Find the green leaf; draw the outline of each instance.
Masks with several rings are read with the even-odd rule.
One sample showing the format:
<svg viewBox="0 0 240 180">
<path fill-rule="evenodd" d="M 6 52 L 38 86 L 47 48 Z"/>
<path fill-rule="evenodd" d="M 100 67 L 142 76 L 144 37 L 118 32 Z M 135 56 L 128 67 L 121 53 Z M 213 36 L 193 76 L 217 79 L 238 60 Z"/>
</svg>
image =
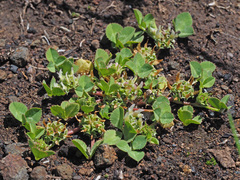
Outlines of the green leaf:
<svg viewBox="0 0 240 180">
<path fill-rule="evenodd" d="M 110 120 L 112 124 L 116 127 L 120 129 L 122 129 L 123 123 L 124 111 L 122 107 L 119 107 L 113 111 L 110 117 Z"/>
<path fill-rule="evenodd" d="M 90 152 L 89 160 L 90 159 L 91 159 L 95 153 L 97 149 L 103 142 L 103 141 L 101 138 L 100 140 L 96 141 L 93 146 Z"/>
<path fill-rule="evenodd" d="M 86 143 L 79 139 L 75 139 L 71 141 L 73 142 L 73 143 L 80 151 L 85 157 L 86 159 L 90 159 L 88 154 L 87 153 L 87 145 L 85 144 Z"/>
<path fill-rule="evenodd" d="M 146 26 L 148 29 L 150 24 L 152 27 L 156 27 L 155 20 L 152 14 L 147 14 L 144 18 L 144 20 L 143 20 L 146 25 Z"/>
<path fill-rule="evenodd" d="M 83 113 L 89 114 L 87 113 L 93 112 L 95 108 L 95 104 L 91 106 L 89 105 L 90 106 L 86 105 L 82 105 L 81 108 L 81 110 L 85 112 Z"/>
<path fill-rule="evenodd" d="M 58 105 L 53 105 L 52 107 L 51 105 L 50 111 L 51 109 L 51 113 L 55 116 L 57 116 L 63 119 L 65 119 L 66 118 L 64 109 L 60 106 Z"/>
<path fill-rule="evenodd" d="M 151 137 L 149 141 L 150 143 L 154 144 L 159 145 L 159 142 L 157 138 L 153 137 Z"/>
<path fill-rule="evenodd" d="M 55 63 L 53 62 L 49 62 L 49 64 L 47 66 L 48 70 L 53 73 L 57 72 L 56 71 L 55 67 Z"/>
<path fill-rule="evenodd" d="M 108 130 L 104 133 L 103 142 L 104 143 L 105 143 L 109 145 L 115 145 L 121 140 L 122 134 L 118 131 L 112 130 Z"/>
<path fill-rule="evenodd" d="M 34 122 L 35 124 L 39 122 L 41 118 L 42 114 L 42 110 L 39 108 L 32 108 L 28 110 L 25 114 L 25 115 L 27 119 L 27 121 Z"/>
<path fill-rule="evenodd" d="M 143 159 L 144 155 L 145 155 L 143 151 L 131 151 L 127 153 L 129 154 L 128 155 L 133 159 L 138 162 Z"/>
<path fill-rule="evenodd" d="M 55 96 L 62 96 L 66 94 L 63 90 L 64 89 L 62 89 L 59 87 L 53 87 L 52 90 L 52 95 Z"/>
<path fill-rule="evenodd" d="M 126 66 L 130 69 L 136 74 L 138 74 L 140 71 L 141 73 L 140 69 L 145 63 L 145 61 L 141 54 L 139 53 L 137 53 L 132 60 L 128 61 L 126 64 Z"/>
<path fill-rule="evenodd" d="M 223 104 L 227 104 L 227 103 L 230 97 L 229 93 L 228 95 L 225 95 L 221 100 L 221 102 L 225 103 Z"/>
<path fill-rule="evenodd" d="M 49 62 L 51 62 L 55 63 L 57 60 L 57 59 L 59 56 L 58 52 L 54 49 L 53 48 L 49 48 L 46 53 L 46 57 Z"/>
<path fill-rule="evenodd" d="M 121 30 L 122 32 L 123 27 L 119 24 L 115 23 L 112 23 L 108 25 L 106 29 L 106 35 L 109 40 L 116 44 L 116 40 L 117 32 L 118 34 Z"/>
<path fill-rule="evenodd" d="M 163 113 L 160 117 L 160 121 L 163 125 L 166 124 L 170 124 L 174 119 L 174 115 L 170 112 L 167 112 Z"/>
<path fill-rule="evenodd" d="M 164 96 L 159 96 L 154 102 L 152 106 L 153 110 L 154 109 L 161 107 L 162 102 L 163 103 L 167 103 L 165 104 L 170 105 L 170 103 L 168 99 L 169 98 L 167 98 Z"/>
<path fill-rule="evenodd" d="M 110 92 L 109 91 L 109 86 L 107 82 L 103 80 L 100 80 L 100 83 L 98 83 L 99 88 L 106 93 Z"/>
<path fill-rule="evenodd" d="M 187 110 L 182 110 L 181 107 L 178 111 L 178 116 L 181 121 L 185 124 L 185 121 L 189 119 L 192 119 L 193 113 Z"/>
<path fill-rule="evenodd" d="M 198 78 L 201 74 L 202 70 L 201 64 L 199 62 L 195 61 L 191 61 L 190 63 L 191 73 L 194 78 Z"/>
<path fill-rule="evenodd" d="M 181 106 L 180 110 L 185 110 L 190 112 L 193 113 L 193 107 L 189 105 L 186 105 L 182 107 Z"/>
<path fill-rule="evenodd" d="M 141 25 L 143 19 L 143 15 L 142 15 L 141 11 L 137 10 L 139 9 L 134 9 L 134 12 L 138 25 Z"/>
<path fill-rule="evenodd" d="M 194 31 L 192 27 L 192 18 L 190 14 L 191 13 L 185 12 L 184 12 L 180 14 L 173 20 L 174 27 L 176 32 L 180 31 L 179 37 L 182 38 L 188 37 L 189 36 L 195 33 L 194 32 Z"/>
<path fill-rule="evenodd" d="M 94 84 L 91 80 L 90 77 L 89 77 L 85 75 L 84 75 L 80 77 L 78 81 L 79 85 L 83 87 L 84 91 L 87 92 L 91 91 L 94 86 Z"/>
<path fill-rule="evenodd" d="M 80 108 L 79 104 L 77 103 L 71 103 L 65 107 L 65 115 L 67 119 L 71 117 L 73 117 L 79 112 Z"/>
<path fill-rule="evenodd" d="M 152 71 L 154 68 L 149 64 L 145 64 L 139 69 L 139 73 L 138 74 L 140 78 L 144 78 L 148 76 Z"/>
<path fill-rule="evenodd" d="M 209 104 L 213 107 L 219 109 L 221 109 L 220 102 L 220 100 L 214 97 L 212 97 L 208 99 Z"/>
<path fill-rule="evenodd" d="M 101 117 L 104 118 L 109 119 L 110 117 L 109 116 L 109 112 L 110 106 L 109 105 L 105 105 L 104 108 L 101 108 L 100 113 Z"/>
<path fill-rule="evenodd" d="M 40 126 L 37 126 L 37 129 L 35 135 L 35 139 L 39 139 L 40 137 L 44 135 L 45 131 L 45 128 Z"/>
<path fill-rule="evenodd" d="M 13 102 L 9 105 L 9 109 L 12 114 L 15 118 L 21 122 L 22 122 L 22 115 L 26 113 L 27 109 L 27 108 L 23 103 L 17 102 Z"/>
<path fill-rule="evenodd" d="M 139 150 L 143 149 L 146 145 L 147 143 L 147 139 L 145 135 L 138 135 L 138 137 L 137 135 L 132 143 L 132 146 L 133 150 Z"/>
<path fill-rule="evenodd" d="M 213 86 L 215 82 L 215 78 L 213 77 L 210 77 L 206 78 L 203 82 L 202 86 L 206 88 L 209 88 Z"/>
<path fill-rule="evenodd" d="M 124 29 L 120 31 L 117 37 L 120 42 L 124 45 L 129 41 L 130 41 L 133 36 L 135 32 L 135 28 L 128 26 L 124 28 L 122 28 Z"/>
<path fill-rule="evenodd" d="M 29 146 L 31 150 L 31 152 L 32 152 L 34 156 L 36 161 L 40 160 L 40 159 L 48 157 L 54 154 L 55 154 L 55 152 L 50 150 L 45 150 L 45 151 L 38 148 L 30 138 L 29 140 Z"/>
<path fill-rule="evenodd" d="M 131 124 L 127 121 L 125 121 L 125 124 L 123 129 L 124 139 L 125 140 L 128 142 L 130 142 L 134 139 L 137 134 L 136 130 L 135 130 Z"/>
<path fill-rule="evenodd" d="M 110 86 L 109 90 L 109 94 L 117 91 L 120 87 L 118 84 L 114 84 Z"/>
<path fill-rule="evenodd" d="M 203 61 L 201 64 L 201 66 L 204 71 L 208 71 L 212 73 L 216 68 L 215 64 L 211 63 L 213 62 L 207 61 Z"/>
<path fill-rule="evenodd" d="M 128 145 L 127 141 L 121 140 L 117 142 L 116 146 L 122 151 L 126 152 L 130 152 L 131 150 L 130 146 Z"/>
<path fill-rule="evenodd" d="M 48 95 L 49 96 L 51 97 L 52 95 L 52 91 L 46 83 L 44 79 L 42 83 L 42 84 L 44 88 Z"/>
</svg>

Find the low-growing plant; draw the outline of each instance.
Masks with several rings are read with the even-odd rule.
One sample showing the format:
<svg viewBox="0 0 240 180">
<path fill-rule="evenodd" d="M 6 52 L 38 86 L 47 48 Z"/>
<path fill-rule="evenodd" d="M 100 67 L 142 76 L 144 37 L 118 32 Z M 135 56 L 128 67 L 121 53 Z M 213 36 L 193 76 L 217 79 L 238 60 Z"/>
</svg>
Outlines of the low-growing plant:
<svg viewBox="0 0 240 180">
<path fill-rule="evenodd" d="M 67 136 L 68 131 L 65 125 L 58 121 L 53 122 L 49 121 L 48 124 L 42 123 L 46 126 L 39 126 L 37 125 L 39 122 L 41 118 L 42 114 L 42 110 L 39 108 L 32 108 L 28 110 L 26 106 L 23 104 L 19 102 L 12 102 L 9 107 L 10 112 L 12 113 L 14 117 L 22 123 L 22 124 L 29 132 L 26 133 L 29 138 L 29 146 L 36 160 L 40 160 L 41 159 L 49 156 L 55 153 L 54 151 L 50 150 L 54 145 L 59 145 L 59 142 L 65 139 Z"/>
<path fill-rule="evenodd" d="M 171 24 L 168 24 L 168 28 L 164 30 L 162 26 L 157 27 L 155 20 L 152 14 L 147 14 L 144 18 L 142 14 L 138 9 L 134 9 L 134 13 L 138 24 L 138 27 L 149 35 L 155 42 L 158 47 L 158 48 L 162 49 L 169 48 L 173 48 L 174 46 L 175 40 L 177 37 L 184 38 L 189 36 L 193 34 L 194 32 L 192 26 L 192 18 L 189 12 L 184 12 L 178 15 L 173 21 L 174 28 L 175 30 L 172 29 Z"/>
<path fill-rule="evenodd" d="M 138 162 L 144 157 L 144 147 L 149 143 L 158 144 L 156 128 L 159 125 L 165 128 L 171 128 L 174 124 L 175 115 L 172 113 L 171 104 L 174 103 L 182 105 L 178 110 L 178 117 L 186 127 L 190 124 L 201 124 L 203 119 L 199 116 L 194 116 L 194 108 L 204 108 L 218 112 L 223 112 L 231 107 L 226 106 L 229 96 L 227 95 L 220 100 L 212 96 L 205 89 L 214 86 L 215 80 L 212 74 L 216 67 L 213 63 L 206 61 L 200 63 L 195 61 L 190 62 L 191 76 L 189 80 L 181 79 L 179 72 L 176 77 L 176 82 L 171 85 L 166 78 L 156 66 L 161 62 L 157 57 L 153 47 L 141 46 L 144 37 L 142 32 L 136 32 L 133 27 L 123 27 L 115 23 L 107 25 L 106 34 L 108 38 L 112 43 L 113 48 L 117 48 L 120 51 L 115 54 L 108 53 L 102 49 L 97 49 L 94 60 L 94 64 L 87 60 L 80 59 L 75 62 L 72 58 L 68 58 L 59 55 L 57 51 L 51 48 L 47 51 L 46 56 L 49 62 L 48 69 L 55 74 L 51 81 L 49 87 L 44 80 L 43 85 L 46 91 L 49 96 L 62 96 L 69 93 L 73 95 L 68 101 L 64 101 L 59 105 L 54 105 L 50 108 L 53 115 L 66 121 L 74 117 L 79 123 L 78 131 L 87 135 L 85 137 L 90 139 L 91 144 L 86 144 L 86 139 L 74 139 L 73 143 L 88 160 L 92 158 L 98 146 L 104 143 L 118 147 L 120 150 L 125 152 L 133 159 Z M 28 131 L 29 141 L 29 145 L 36 159 L 37 160 L 55 153 L 49 149 L 67 137 L 67 131 L 66 126 L 59 121 L 49 122 L 42 127 L 35 125 L 40 121 L 42 112 L 40 108 L 33 108 L 28 110 L 26 106 L 18 102 L 10 103 L 9 108 L 14 117 L 19 120 Z M 154 39 L 159 48 L 166 48 L 173 47 L 175 37 L 187 37 L 193 33 L 192 26 L 192 20 L 189 13 L 184 13 L 177 16 L 174 20 L 175 32 L 170 28 L 166 31 L 156 27 L 155 20 L 151 14 L 147 14 L 144 18 L 139 10 L 134 11 L 140 29 L 141 29 Z M 151 113 L 151 118 L 145 117 L 144 113 Z M 104 127 L 111 122 L 112 126 Z M 134 48 L 133 44 L 138 44 Z"/>
</svg>

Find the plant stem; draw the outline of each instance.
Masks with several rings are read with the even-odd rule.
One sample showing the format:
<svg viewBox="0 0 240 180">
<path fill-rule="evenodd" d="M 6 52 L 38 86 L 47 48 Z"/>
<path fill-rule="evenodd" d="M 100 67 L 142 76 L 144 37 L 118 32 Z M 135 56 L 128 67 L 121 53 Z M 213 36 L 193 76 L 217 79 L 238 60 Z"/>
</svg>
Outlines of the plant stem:
<svg viewBox="0 0 240 180">
<path fill-rule="evenodd" d="M 240 145 L 239 138 L 237 136 L 236 130 L 233 120 L 232 116 L 229 112 L 228 115 L 228 116 L 230 127 L 232 131 L 233 136 L 236 144 L 236 146 L 238 150 L 239 155 L 240 157 Z"/>
<path fill-rule="evenodd" d="M 168 98 L 170 102 L 171 102 L 182 105 L 187 105 L 185 104 L 190 105 L 196 107 L 208 109 L 216 112 L 220 112 L 220 109 L 215 108 L 210 106 L 198 104 L 199 103 L 184 102 L 173 100 L 173 98 L 171 97 L 169 98 Z"/>
</svg>

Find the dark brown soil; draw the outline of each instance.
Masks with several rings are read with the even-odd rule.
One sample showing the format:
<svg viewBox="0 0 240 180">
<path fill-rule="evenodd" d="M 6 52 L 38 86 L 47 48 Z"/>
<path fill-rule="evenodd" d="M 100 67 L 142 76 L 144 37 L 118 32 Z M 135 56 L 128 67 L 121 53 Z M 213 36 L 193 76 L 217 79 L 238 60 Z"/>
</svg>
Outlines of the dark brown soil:
<svg viewBox="0 0 240 180">
<path fill-rule="evenodd" d="M 43 108 L 43 118 L 53 118 L 48 108 L 53 104 L 57 104 L 56 100 L 46 97 L 41 83 L 44 79 L 48 81 L 51 75 L 46 68 L 47 64 L 45 53 L 49 47 L 44 36 L 50 41 L 50 45 L 64 50 L 61 54 L 70 57 L 94 60 L 96 46 L 93 40 L 99 41 L 101 48 L 108 49 L 109 43 L 104 42 L 105 27 L 112 22 L 137 27 L 133 11 L 134 7 L 141 10 L 143 14 L 152 13 L 156 19 L 157 23 L 166 27 L 179 13 L 189 11 L 193 18 L 194 35 L 185 39 L 178 39 L 174 49 L 167 51 L 162 51 L 159 58 L 163 58 L 162 67 L 166 76 L 173 79 L 178 71 L 189 76 L 189 62 L 193 60 L 198 61 L 208 60 L 216 64 L 217 68 L 214 74 L 216 81 L 214 87 L 210 89 L 214 96 L 220 98 L 227 94 L 231 94 L 231 100 L 233 107 L 231 111 L 235 119 L 235 123 L 238 133 L 240 133 L 240 49 L 240 1 L 220 0 L 214 6 L 211 0 L 177 0 L 157 0 L 117 0 L 113 1 L 107 0 L 81 0 L 77 1 L 71 0 L 31 0 L 27 1 L 21 0 L 0 0 L 0 110 L 0 142 L 2 149 L 0 149 L 0 160 L 6 156 L 3 152 L 4 146 L 16 142 L 26 143 L 27 139 L 24 128 L 20 126 L 19 122 L 13 118 L 8 109 L 9 103 L 16 99 L 30 107 L 37 106 Z M 99 169 L 95 168 L 92 161 L 87 161 L 82 158 L 77 161 L 75 156 L 67 158 L 56 155 L 51 156 L 49 165 L 45 166 L 50 179 L 56 176 L 55 169 L 57 164 L 68 163 L 74 170 L 73 176 L 82 179 L 94 179 L 98 177 L 102 179 L 121 179 L 119 172 L 123 173 L 123 179 L 240 179 L 240 161 L 228 121 L 227 116 L 216 113 L 211 113 L 205 110 L 196 110 L 206 118 L 201 125 L 191 125 L 184 128 L 179 122 L 169 131 L 161 131 L 158 137 L 161 145 L 148 145 L 144 150 L 146 155 L 139 165 L 119 152 L 119 158 L 113 165 L 107 168 Z M 232 168 L 224 168 L 219 161 L 214 165 L 209 165 L 205 163 L 213 157 L 208 149 L 224 150 L 229 151 L 237 167 Z M 30 52 L 30 57 L 26 65 L 14 72 L 10 58 L 17 47 L 27 47 Z M 29 166 L 33 168 L 39 164 L 35 162 L 33 156 L 25 156 Z M 80 14 L 79 19 L 72 19 L 70 15 L 73 11 Z M 85 167 L 90 173 L 82 172 Z M 61 148 L 56 147 L 56 152 Z M 74 124 L 68 128 L 74 128 Z M 69 139 L 64 144 L 68 144 Z"/>
</svg>

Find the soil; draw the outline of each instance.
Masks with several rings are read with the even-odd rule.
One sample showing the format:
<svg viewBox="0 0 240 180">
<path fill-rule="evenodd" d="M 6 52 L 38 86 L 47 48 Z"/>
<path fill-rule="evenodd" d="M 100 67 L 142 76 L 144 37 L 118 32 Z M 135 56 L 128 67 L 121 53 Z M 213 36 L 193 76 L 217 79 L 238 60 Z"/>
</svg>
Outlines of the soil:
<svg viewBox="0 0 240 180">
<path fill-rule="evenodd" d="M 179 13 L 189 11 L 193 18 L 194 35 L 184 39 L 178 39 L 174 49 L 160 52 L 159 57 L 163 59 L 161 66 L 166 77 L 171 80 L 175 78 L 177 72 L 181 72 L 185 77 L 189 77 L 190 70 L 189 62 L 194 60 L 199 62 L 207 60 L 216 64 L 217 68 L 213 75 L 217 79 L 214 87 L 208 90 L 215 96 L 221 98 L 227 94 L 231 95 L 230 102 L 233 106 L 231 112 L 234 117 L 236 129 L 240 134 L 240 55 L 240 41 L 239 37 L 240 31 L 240 1 L 220 0 L 218 2 L 207 0 L 200 1 L 196 0 L 167 0 L 135 0 L 123 1 L 117 0 L 113 1 L 107 0 L 31 0 L 27 1 L 21 0 L 0 0 L 0 94 L 0 156 L 0 160 L 7 156 L 4 149 L 7 145 L 20 142 L 27 144 L 26 130 L 20 124 L 9 112 L 8 107 L 11 102 L 16 100 L 25 104 L 29 107 L 41 107 L 43 111 L 43 119 L 54 118 L 50 112 L 49 107 L 54 104 L 58 104 L 62 100 L 47 97 L 42 86 L 42 80 L 50 81 L 51 75 L 46 67 L 48 62 L 45 57 L 45 52 L 51 45 L 61 50 L 61 54 L 70 57 L 93 60 L 97 48 L 109 49 L 110 43 L 104 39 L 105 29 L 109 23 L 115 22 L 125 26 L 133 26 L 137 28 L 136 22 L 133 12 L 134 7 L 141 10 L 143 14 L 152 13 L 156 19 L 157 24 L 166 27 Z M 144 150 L 146 155 L 140 163 L 136 163 L 117 150 L 118 158 L 110 167 L 105 167 L 100 169 L 95 167 L 93 161 L 88 161 L 82 158 L 60 156 L 59 150 L 64 146 L 68 145 L 71 139 L 67 139 L 60 147 L 55 147 L 56 154 L 49 157 L 49 163 L 36 162 L 30 153 L 23 155 L 30 168 L 29 174 L 34 167 L 43 166 L 47 172 L 49 179 L 59 178 L 55 168 L 60 164 L 67 164 L 73 169 L 72 178 L 79 179 L 240 179 L 239 157 L 226 114 L 213 113 L 205 110 L 196 109 L 205 119 L 201 125 L 190 125 L 184 128 L 180 123 L 176 123 L 172 129 L 159 132 L 158 137 L 160 145 L 147 145 Z M 27 47 L 29 52 L 27 62 L 17 69 L 11 57 L 15 50 L 20 47 Z M 209 153 L 212 149 L 230 153 L 230 157 L 235 163 L 233 167 L 226 167 L 214 153 Z M 71 18 L 72 11 L 81 14 L 78 18 Z M 213 157 L 217 160 L 216 164 L 207 164 Z M 76 126 L 73 122 L 67 127 L 71 129 Z"/>
</svg>

